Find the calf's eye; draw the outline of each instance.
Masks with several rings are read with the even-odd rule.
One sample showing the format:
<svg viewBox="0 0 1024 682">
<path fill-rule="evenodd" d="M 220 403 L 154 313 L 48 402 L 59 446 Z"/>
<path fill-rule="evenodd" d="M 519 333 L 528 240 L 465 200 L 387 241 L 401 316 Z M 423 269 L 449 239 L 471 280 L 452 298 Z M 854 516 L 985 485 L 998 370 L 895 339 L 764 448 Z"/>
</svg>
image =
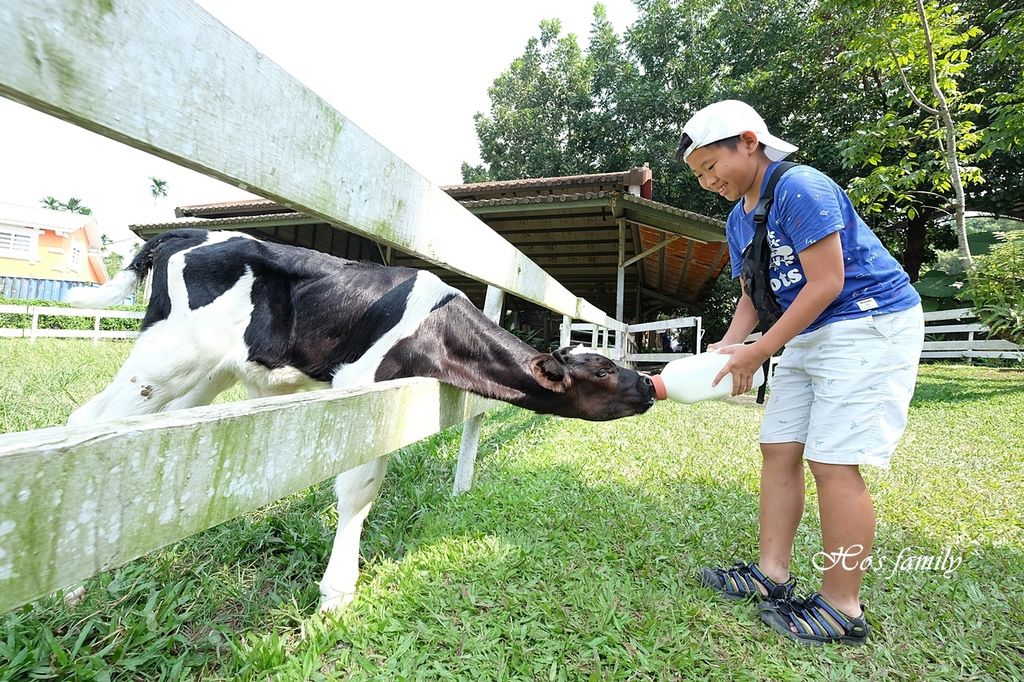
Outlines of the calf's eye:
<svg viewBox="0 0 1024 682">
<path fill-rule="evenodd" d="M 598 378 L 602 378 L 607 376 L 609 372 L 607 370 L 601 369 L 602 370 L 598 370 L 595 374 Z"/>
</svg>

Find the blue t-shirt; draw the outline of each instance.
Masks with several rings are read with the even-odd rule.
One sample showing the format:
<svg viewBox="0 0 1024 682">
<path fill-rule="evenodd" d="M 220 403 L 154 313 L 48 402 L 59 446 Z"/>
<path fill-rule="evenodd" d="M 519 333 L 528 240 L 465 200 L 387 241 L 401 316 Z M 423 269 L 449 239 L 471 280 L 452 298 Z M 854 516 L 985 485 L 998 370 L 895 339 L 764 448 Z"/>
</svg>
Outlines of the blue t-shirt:
<svg viewBox="0 0 1024 682">
<path fill-rule="evenodd" d="M 896 312 L 913 307 L 920 302 L 920 296 L 910 284 L 908 275 L 858 215 L 845 192 L 830 178 L 816 169 L 802 165 L 790 169 L 777 182 L 774 201 L 768 216 L 768 239 L 771 249 L 769 272 L 771 286 L 782 309 L 788 309 L 806 281 L 797 254 L 824 237 L 839 231 L 845 265 L 845 284 L 840 294 L 802 334 L 839 320 Z M 745 212 L 742 198 L 728 215 L 726 230 L 734 279 L 740 274 L 743 253 L 754 234 L 753 211 Z M 765 172 L 761 187 L 763 191 L 777 163 L 771 163 Z"/>
</svg>

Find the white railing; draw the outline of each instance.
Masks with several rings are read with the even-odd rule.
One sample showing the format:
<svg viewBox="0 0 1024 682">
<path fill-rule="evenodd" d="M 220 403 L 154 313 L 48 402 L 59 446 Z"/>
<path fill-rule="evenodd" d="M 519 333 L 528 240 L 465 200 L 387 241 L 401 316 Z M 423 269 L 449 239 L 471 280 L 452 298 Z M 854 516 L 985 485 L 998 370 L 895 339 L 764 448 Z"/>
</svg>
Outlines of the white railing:
<svg viewBox="0 0 1024 682">
<path fill-rule="evenodd" d="M 987 334 L 989 330 L 987 326 L 979 322 L 976 313 L 968 308 L 962 308 L 924 313 L 926 338 L 921 359 L 957 359 L 994 358 L 1024 361 L 1024 348 L 1006 340 L 988 339 Z M 964 338 L 936 340 L 929 340 L 928 337 L 936 334 L 953 335 Z M 986 338 L 978 338 L 978 334 Z"/>
<path fill-rule="evenodd" d="M 132 339 L 138 336 L 140 332 L 132 331 L 100 330 L 101 319 L 107 318 L 116 319 L 143 319 L 145 313 L 136 311 L 124 311 L 64 308 L 47 306 L 26 306 L 7 304 L 1 304 L 0 314 L 31 315 L 29 328 L 0 328 L 0 337 L 14 337 L 29 338 L 32 343 L 39 337 L 66 338 L 92 338 L 94 345 L 101 339 Z M 87 330 L 39 328 L 39 316 L 80 317 L 94 319 L 93 329 Z"/>
<path fill-rule="evenodd" d="M 612 336 L 613 329 L 592 323 L 572 323 L 567 334 L 565 325 L 561 326 L 562 346 L 581 342 L 590 351 L 601 354 L 625 364 L 646 363 L 665 363 L 700 352 L 701 341 L 703 334 L 700 316 L 678 318 L 647 323 L 629 324 L 624 327 L 624 333 L 614 335 L 615 343 L 625 343 L 625 346 L 613 345 Z M 655 331 L 671 332 L 694 327 L 696 340 L 694 352 L 634 352 L 642 344 L 637 343 L 635 335 Z"/>
<path fill-rule="evenodd" d="M 504 291 L 562 314 L 567 327 L 574 318 L 622 332 L 626 326 L 572 293 L 468 211 L 195 4 L 186 0 L 80 3 L 74 0 L 5 3 L 0 11 L 0 95 L 237 186 L 490 285 L 484 311 L 494 319 L 501 310 Z M 465 421 L 455 491 L 465 489 L 471 477 L 481 413 L 494 404 L 423 378 L 383 384 L 355 393 L 328 391 L 180 411 L 115 421 L 87 428 L 52 428 L 0 437 L 0 613 L 358 465 L 453 424 Z M 186 36 L 181 40 L 152 40 L 157 35 Z"/>
<path fill-rule="evenodd" d="M 703 332 L 701 316 L 690 316 L 674 319 L 628 325 L 627 330 L 629 336 L 639 333 L 656 332 L 670 332 L 693 327 L 695 340 L 693 352 L 659 352 L 627 353 L 624 358 L 632 363 L 667 363 L 677 359 L 700 353 Z"/>
</svg>

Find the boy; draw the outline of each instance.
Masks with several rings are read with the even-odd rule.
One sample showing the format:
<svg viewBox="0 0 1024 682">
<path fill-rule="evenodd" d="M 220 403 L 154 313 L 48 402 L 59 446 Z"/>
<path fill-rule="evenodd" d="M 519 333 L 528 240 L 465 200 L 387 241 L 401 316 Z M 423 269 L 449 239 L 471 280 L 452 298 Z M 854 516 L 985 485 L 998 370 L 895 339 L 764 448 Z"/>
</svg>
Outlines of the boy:
<svg viewBox="0 0 1024 682">
<path fill-rule="evenodd" d="M 827 176 L 808 166 L 796 166 L 779 178 L 767 223 L 770 252 L 768 280 L 783 313 L 755 344 L 740 345 L 759 322 L 749 291 L 744 289 L 725 337 L 709 347 L 732 355 L 715 382 L 732 373 L 734 396 L 748 391 L 757 368 L 783 346 L 761 428 L 760 555 L 758 562 L 702 570 L 701 582 L 731 599 L 759 598 L 761 619 L 779 632 L 805 644 L 865 642 L 869 629 L 858 594 L 874 537 L 875 519 L 872 502 L 858 468 L 862 463 L 885 467 L 905 427 L 923 341 L 923 319 L 919 297 L 905 272 L 858 216 L 844 191 Z M 754 233 L 753 212 L 776 164 L 798 148 L 770 134 L 759 113 L 743 102 L 726 99 L 698 111 L 684 127 L 675 159 L 688 163 L 703 188 L 737 202 L 727 220 L 727 235 L 734 278 L 740 275 L 744 252 Z M 820 590 L 803 599 L 796 598 L 789 569 L 794 539 L 804 506 L 803 460 L 807 459 L 817 487 L 825 566 Z"/>
</svg>

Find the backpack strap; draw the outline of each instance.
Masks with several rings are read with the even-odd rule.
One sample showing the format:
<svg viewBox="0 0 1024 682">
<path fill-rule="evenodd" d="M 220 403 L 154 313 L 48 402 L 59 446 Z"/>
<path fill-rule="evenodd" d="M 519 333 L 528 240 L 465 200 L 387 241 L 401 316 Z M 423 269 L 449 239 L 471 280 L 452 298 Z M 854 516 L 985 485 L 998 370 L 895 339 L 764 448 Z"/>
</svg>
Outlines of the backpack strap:
<svg viewBox="0 0 1024 682">
<path fill-rule="evenodd" d="M 792 168 L 801 164 L 793 162 L 787 162 L 785 161 L 778 164 L 772 173 L 755 209 L 754 218 L 755 230 L 762 225 L 767 225 L 767 217 L 774 199 L 774 192 L 777 184 L 782 175 Z"/>
<path fill-rule="evenodd" d="M 755 209 L 753 219 L 755 229 L 751 243 L 752 255 L 756 262 L 767 264 L 769 254 L 760 252 L 769 248 L 767 241 L 767 222 L 768 214 L 773 203 L 775 188 L 780 178 L 789 170 L 799 164 L 792 162 L 781 162 L 775 167 L 761 196 Z M 756 401 L 759 405 L 764 403 L 770 368 L 771 358 L 767 358 L 763 365 L 764 381 L 758 389 Z"/>
</svg>

